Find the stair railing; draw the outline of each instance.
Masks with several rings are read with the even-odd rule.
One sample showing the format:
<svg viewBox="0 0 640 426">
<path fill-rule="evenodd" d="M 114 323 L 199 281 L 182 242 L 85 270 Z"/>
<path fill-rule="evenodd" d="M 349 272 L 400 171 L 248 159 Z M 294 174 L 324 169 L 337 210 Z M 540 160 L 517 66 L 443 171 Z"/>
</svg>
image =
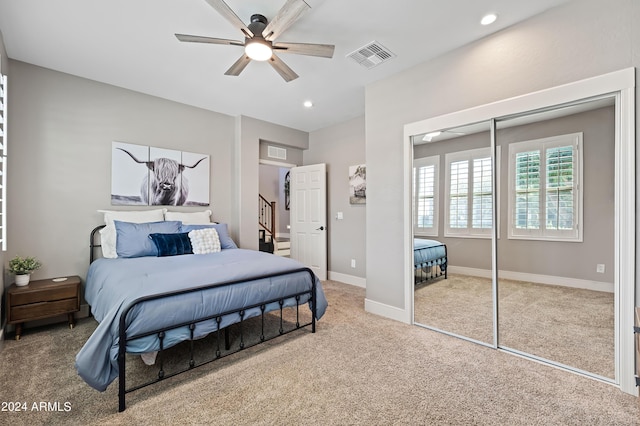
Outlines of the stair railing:
<svg viewBox="0 0 640 426">
<path fill-rule="evenodd" d="M 270 234 L 272 241 L 275 235 L 275 221 L 276 201 L 270 202 L 263 197 L 263 196 L 259 194 L 259 226 L 266 230 Z"/>
</svg>

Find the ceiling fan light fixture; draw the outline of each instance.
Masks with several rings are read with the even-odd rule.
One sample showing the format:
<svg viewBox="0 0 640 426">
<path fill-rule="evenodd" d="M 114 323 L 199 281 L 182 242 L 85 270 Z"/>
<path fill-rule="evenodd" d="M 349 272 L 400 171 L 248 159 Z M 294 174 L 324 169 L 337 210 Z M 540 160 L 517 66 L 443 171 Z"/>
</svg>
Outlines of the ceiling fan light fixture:
<svg viewBox="0 0 640 426">
<path fill-rule="evenodd" d="M 254 60 L 259 61 L 265 61 L 271 58 L 273 53 L 272 48 L 270 42 L 260 38 L 255 37 L 246 41 L 245 46 L 245 52 L 248 57 Z"/>
</svg>

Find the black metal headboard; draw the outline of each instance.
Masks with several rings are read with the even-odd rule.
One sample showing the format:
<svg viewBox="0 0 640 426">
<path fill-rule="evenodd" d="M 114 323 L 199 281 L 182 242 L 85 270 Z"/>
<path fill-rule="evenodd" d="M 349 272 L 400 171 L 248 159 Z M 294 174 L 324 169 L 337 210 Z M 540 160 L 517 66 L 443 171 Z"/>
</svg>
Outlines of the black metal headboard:
<svg viewBox="0 0 640 426">
<path fill-rule="evenodd" d="M 96 242 L 96 238 L 100 238 L 95 236 L 100 230 L 106 226 L 107 225 L 101 225 L 96 227 L 91 231 L 90 236 L 90 265 L 95 259 L 95 250 L 99 248 L 101 248 L 101 242 L 99 243 Z"/>
</svg>

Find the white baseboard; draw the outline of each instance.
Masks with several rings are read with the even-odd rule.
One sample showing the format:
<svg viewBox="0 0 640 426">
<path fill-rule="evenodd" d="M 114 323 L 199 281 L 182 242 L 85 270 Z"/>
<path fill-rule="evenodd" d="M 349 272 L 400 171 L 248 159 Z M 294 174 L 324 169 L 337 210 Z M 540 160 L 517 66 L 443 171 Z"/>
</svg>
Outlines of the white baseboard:
<svg viewBox="0 0 640 426">
<path fill-rule="evenodd" d="M 366 278 L 363 278 L 346 274 L 330 271 L 328 271 L 328 279 L 331 280 L 338 281 L 359 287 L 366 288 Z"/>
<path fill-rule="evenodd" d="M 409 314 L 406 310 L 374 301 L 365 298 L 365 311 L 371 313 L 408 324 L 411 324 L 411 319 Z"/>
<path fill-rule="evenodd" d="M 499 279 L 501 278 L 513 280 L 531 282 L 541 284 L 554 285 L 612 293 L 614 292 L 614 284 L 612 283 L 587 280 L 564 277 L 560 277 L 537 274 L 526 273 L 510 271 L 499 270 L 498 275 Z M 482 269 L 456 266 L 449 265 L 448 270 L 449 273 L 459 274 L 487 278 L 491 278 L 491 271 Z"/>
</svg>

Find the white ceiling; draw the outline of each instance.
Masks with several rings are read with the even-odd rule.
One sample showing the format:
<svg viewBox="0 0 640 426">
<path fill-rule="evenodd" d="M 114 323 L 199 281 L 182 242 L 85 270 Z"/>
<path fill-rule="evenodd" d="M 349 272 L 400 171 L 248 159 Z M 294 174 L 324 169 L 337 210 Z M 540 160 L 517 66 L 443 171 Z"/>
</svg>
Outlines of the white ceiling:
<svg viewBox="0 0 640 426">
<path fill-rule="evenodd" d="M 8 56 L 13 59 L 230 115 L 245 115 L 305 131 L 312 131 L 364 114 L 364 86 L 428 60 L 563 3 L 567 0 L 306 0 L 312 9 L 289 28 L 277 41 L 332 44 L 336 46 L 334 57 L 330 59 L 282 53 L 278 55 L 301 77 L 287 84 L 267 63 L 252 61 L 239 77 L 224 76 L 224 72 L 242 55 L 242 47 L 178 42 L 173 33 L 181 33 L 241 40 L 243 35 L 203 0 L 0 0 L 0 26 Z M 369 70 L 345 57 L 374 39 L 398 56 Z M 286 0 L 226 0 L 228 4 L 246 24 L 253 13 L 261 13 L 271 20 Z M 498 22 L 486 27 L 478 22 L 488 11 L 499 14 Z M 314 106 L 308 110 L 301 105 L 306 100 L 313 100 Z"/>
</svg>

